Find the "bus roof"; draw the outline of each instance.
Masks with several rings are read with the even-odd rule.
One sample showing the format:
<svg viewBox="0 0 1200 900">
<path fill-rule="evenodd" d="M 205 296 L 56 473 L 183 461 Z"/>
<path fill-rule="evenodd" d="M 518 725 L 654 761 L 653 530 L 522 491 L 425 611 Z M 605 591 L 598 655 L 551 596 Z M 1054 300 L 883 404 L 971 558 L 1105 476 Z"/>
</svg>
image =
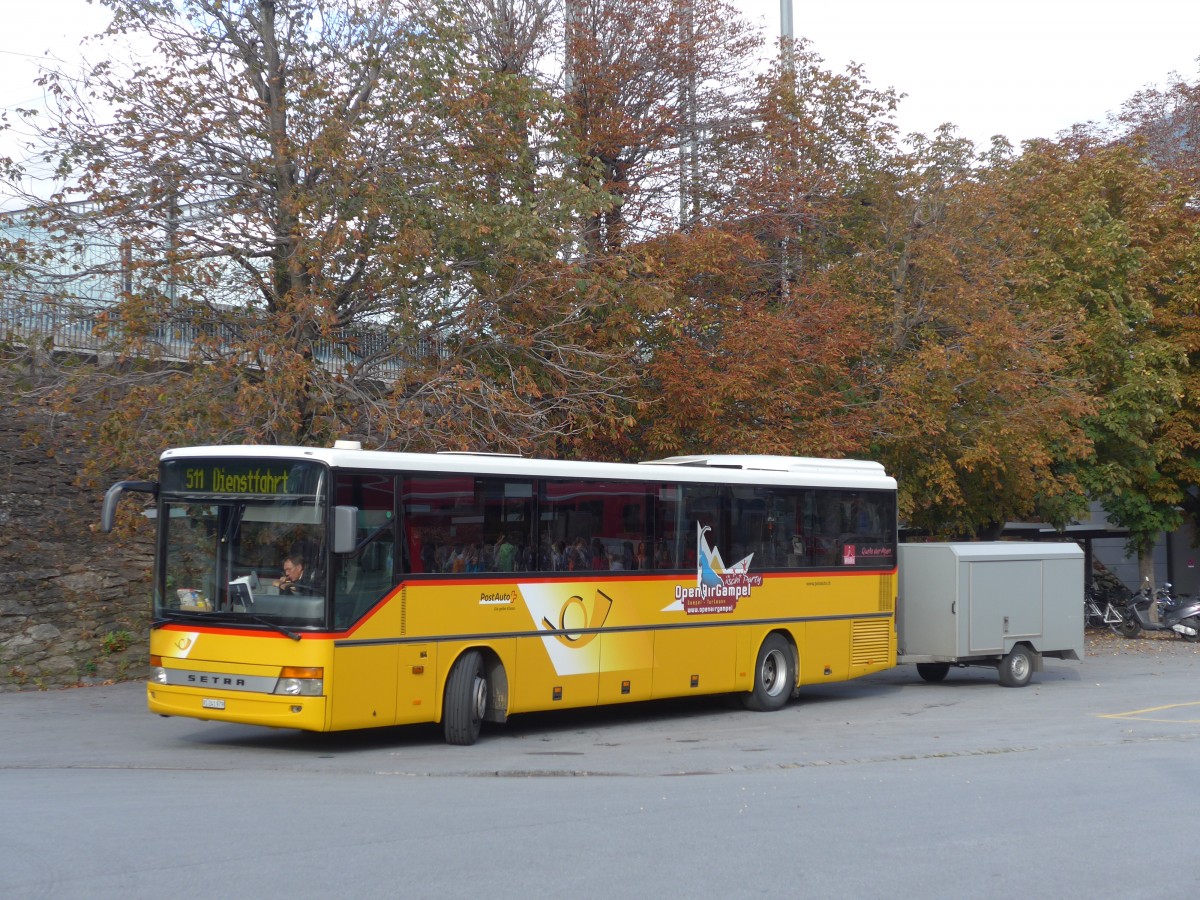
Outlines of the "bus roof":
<svg viewBox="0 0 1200 900">
<path fill-rule="evenodd" d="M 276 459 L 319 461 L 337 469 L 374 470 L 506 476 L 709 483 L 792 485 L 895 490 L 896 483 L 879 463 L 859 460 L 756 455 L 702 455 L 670 457 L 636 464 L 544 459 L 485 453 L 416 453 L 364 450 L 353 447 L 316 448 L 264 445 L 225 445 L 168 449 L 160 456 L 163 461 L 191 458 Z"/>
</svg>

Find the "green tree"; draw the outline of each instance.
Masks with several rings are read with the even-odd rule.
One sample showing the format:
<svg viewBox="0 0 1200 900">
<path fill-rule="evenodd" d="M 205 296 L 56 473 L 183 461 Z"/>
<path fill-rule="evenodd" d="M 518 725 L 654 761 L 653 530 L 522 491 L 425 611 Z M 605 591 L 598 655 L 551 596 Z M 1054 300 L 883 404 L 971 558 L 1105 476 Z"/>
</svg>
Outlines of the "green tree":
<svg viewBox="0 0 1200 900">
<path fill-rule="evenodd" d="M 1194 214 L 1200 193 L 1200 83 L 1174 74 L 1164 86 L 1147 88 L 1134 95 L 1124 106 L 1116 122 L 1125 140 L 1138 140 L 1155 170 L 1180 194 L 1187 198 L 1187 210 Z M 1160 326 L 1188 361 L 1181 375 L 1182 400 L 1179 408 L 1163 425 L 1164 439 L 1179 452 L 1166 458 L 1163 465 L 1177 483 L 1192 486 L 1200 484 L 1200 409 L 1200 295 L 1193 281 L 1172 292 L 1169 303 L 1160 304 L 1157 314 Z M 1200 491 L 1191 486 L 1180 504 L 1191 519 L 1194 532 L 1200 533 Z"/>
<path fill-rule="evenodd" d="M 1102 501 L 1111 519 L 1130 531 L 1130 548 L 1138 554 L 1144 576 L 1152 577 L 1151 549 L 1159 533 L 1177 528 L 1189 488 L 1197 484 L 1197 397 L 1187 389 L 1193 382 L 1196 338 L 1193 320 L 1197 293 L 1197 236 L 1195 215 L 1184 191 L 1155 166 L 1139 141 L 1110 141 L 1082 132 L 1055 143 L 1043 142 L 1030 147 L 1012 171 L 1025 227 L 1041 251 L 1029 272 L 1041 296 L 1078 322 L 1085 340 L 1072 364 L 1093 396 L 1093 408 L 1081 421 L 1093 452 L 1068 469 L 1092 498 Z"/>
</svg>

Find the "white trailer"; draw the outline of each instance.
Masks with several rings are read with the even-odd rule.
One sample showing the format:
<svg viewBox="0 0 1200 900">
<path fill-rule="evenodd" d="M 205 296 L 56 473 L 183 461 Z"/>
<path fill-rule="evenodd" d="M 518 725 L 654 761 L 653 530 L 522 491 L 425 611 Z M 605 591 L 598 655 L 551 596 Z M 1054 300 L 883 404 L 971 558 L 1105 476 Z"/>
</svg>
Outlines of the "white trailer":
<svg viewBox="0 0 1200 900">
<path fill-rule="evenodd" d="M 1001 685 L 1016 687 L 1027 685 L 1033 673 L 1042 671 L 1044 657 L 1079 660 L 1084 656 L 1083 617 L 1083 551 L 1073 543 L 988 542 L 962 543 L 900 544 L 898 557 L 899 573 L 896 626 L 899 663 L 915 663 L 920 676 L 927 681 L 942 681 L 952 666 L 990 666 L 998 669 Z"/>
</svg>

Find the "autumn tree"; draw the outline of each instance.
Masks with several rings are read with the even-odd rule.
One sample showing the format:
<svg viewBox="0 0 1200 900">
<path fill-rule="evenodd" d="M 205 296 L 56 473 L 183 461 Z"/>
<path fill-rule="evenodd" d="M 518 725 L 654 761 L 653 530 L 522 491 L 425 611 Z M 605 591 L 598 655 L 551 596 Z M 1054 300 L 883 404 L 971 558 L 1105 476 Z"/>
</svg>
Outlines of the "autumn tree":
<svg viewBox="0 0 1200 900">
<path fill-rule="evenodd" d="M 572 170 L 585 188 L 608 198 L 580 221 L 575 253 L 593 295 L 609 299 L 582 316 L 590 346 L 599 351 L 634 348 L 645 367 L 658 339 L 650 333 L 663 319 L 665 309 L 685 296 L 676 292 L 706 251 L 703 238 L 693 242 L 679 220 L 697 221 L 705 183 L 722 176 L 717 162 L 725 150 L 722 142 L 732 123 L 749 114 L 746 74 L 762 41 L 729 3 L 718 0 L 570 0 L 554 5 L 536 0 L 490 0 L 480 4 L 467 3 L 479 53 L 492 68 L 535 78 L 562 96 L 578 155 Z M 646 395 L 633 392 L 605 416 L 579 422 L 584 440 L 559 442 L 559 452 L 622 457 L 644 452 L 637 438 L 648 416 Z"/>
<path fill-rule="evenodd" d="M 721 164 L 700 190 L 701 206 L 709 212 L 704 219 L 728 230 L 751 235 L 762 246 L 762 291 L 773 291 L 781 302 L 787 302 L 793 286 L 829 273 L 830 267 L 862 250 L 862 233 L 855 223 L 866 191 L 897 152 L 892 116 L 900 99 L 894 91 L 872 88 L 861 67 L 853 65 L 843 72 L 832 71 L 807 41 L 790 43 L 779 61 L 756 79 L 753 102 L 744 118 L 728 122 L 717 134 Z"/>
<path fill-rule="evenodd" d="M 900 481 L 902 515 L 911 527 L 937 535 L 996 536 L 1007 520 L 1040 516 L 1062 523 L 1086 506 L 1079 484 L 1059 475 L 1059 464 L 1089 450 L 1079 420 L 1091 408 L 1084 383 L 1070 368 L 1079 339 L 1073 317 L 1041 297 L 1028 265 L 1036 250 L 1011 200 L 1004 148 L 981 161 L 972 144 L 945 127 L 930 138 L 916 136 L 910 152 L 880 173 L 881 184 L 867 195 L 875 223 L 869 248 L 854 259 L 855 289 L 876 299 L 880 343 L 878 404 L 873 422 L 876 452 Z"/>
<path fill-rule="evenodd" d="M 872 90 L 856 69 L 840 74 L 827 71 L 820 57 L 803 45 L 759 78 L 745 118 L 725 123 L 716 133 L 716 168 L 699 193 L 701 215 L 689 230 L 660 241 L 662 259 L 671 261 L 672 303 L 654 322 L 647 339 L 651 353 L 642 386 L 649 406 L 645 414 L 644 444 L 653 453 L 713 450 L 842 456 L 867 452 L 872 396 L 862 390 L 873 348 L 869 306 L 844 286 L 844 266 L 856 249 L 844 226 L 866 173 L 891 151 L 893 94 Z"/>
<path fill-rule="evenodd" d="M 685 219 L 693 213 L 691 192 L 712 170 L 704 161 L 718 152 L 713 134 L 746 113 L 747 76 L 763 38 L 727 0 L 565 0 L 566 71 L 565 96 L 587 179 L 595 172 L 612 201 L 585 222 L 585 246 L 591 254 L 613 253 L 637 241 L 673 230 L 683 203 Z"/>
<path fill-rule="evenodd" d="M 121 252 L 89 269 L 119 281 L 121 298 L 101 325 L 123 365 L 79 370 L 66 382 L 77 397 L 118 403 L 121 413 L 106 420 L 106 446 L 130 450 L 196 441 L 308 442 L 353 434 L 385 447 L 531 447 L 569 430 L 619 393 L 626 372 L 619 352 L 589 347 L 581 321 L 590 305 L 603 303 L 564 251 L 575 240 L 577 224 L 608 199 L 566 167 L 577 159 L 558 104 L 539 84 L 481 63 L 470 33 L 452 4 L 353 0 L 190 0 L 168 5 L 146 0 L 104 0 L 114 17 L 103 39 L 136 41 L 139 51 L 129 68 L 105 61 L 78 80 L 53 70 L 42 79 L 54 107 L 40 128 L 65 183 L 48 203 L 29 198 L 33 224 L 71 245 L 118 235 Z M 166 328 L 187 334 L 189 357 L 168 366 L 161 349 Z"/>
<path fill-rule="evenodd" d="M 1113 132 L 1124 139 L 1136 139 L 1156 171 L 1189 196 L 1194 203 L 1200 198 L 1200 82 L 1187 80 L 1174 72 L 1165 85 L 1148 87 L 1134 94 L 1122 107 L 1111 123 Z"/>
<path fill-rule="evenodd" d="M 815 284 L 794 290 L 791 305 L 780 306 L 772 291 L 761 290 L 762 247 L 757 242 L 716 229 L 700 229 L 690 234 L 661 240 L 660 249 L 665 256 L 680 250 L 671 271 L 679 300 L 648 330 L 648 355 L 641 386 L 646 402 L 635 437 L 642 451 L 651 455 L 710 452 L 844 456 L 864 453 L 868 431 L 863 409 L 855 403 L 854 368 L 868 334 L 852 313 L 856 300 L 825 293 Z"/>
<path fill-rule="evenodd" d="M 476 57 L 491 71 L 527 78 L 545 80 L 549 85 L 558 80 L 553 69 L 542 65 L 546 60 L 554 58 L 561 47 L 562 37 L 561 20 L 563 0 L 456 0 L 447 7 L 460 17 Z"/>
</svg>

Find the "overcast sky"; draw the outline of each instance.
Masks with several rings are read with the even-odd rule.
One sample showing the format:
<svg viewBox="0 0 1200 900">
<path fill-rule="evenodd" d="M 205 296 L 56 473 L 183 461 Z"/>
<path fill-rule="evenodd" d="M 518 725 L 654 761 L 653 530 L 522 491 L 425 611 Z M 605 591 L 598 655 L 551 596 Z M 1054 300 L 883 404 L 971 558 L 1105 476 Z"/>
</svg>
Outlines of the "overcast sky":
<svg viewBox="0 0 1200 900">
<path fill-rule="evenodd" d="M 984 146 L 993 134 L 1005 134 L 1015 145 L 1033 137 L 1051 137 L 1079 122 L 1102 121 L 1142 87 L 1164 83 L 1172 70 L 1195 82 L 1200 51 L 1200 0 L 1005 0 L 1001 3 L 964 0 L 793 0 L 794 33 L 809 40 L 830 68 L 841 71 L 852 60 L 864 66 L 871 85 L 907 93 L 896 119 L 902 131 L 930 133 L 945 121 L 955 124 L 963 135 Z M 778 35 L 780 0 L 736 0 L 740 6 Z"/>
<path fill-rule="evenodd" d="M 1200 0 L 1007 0 L 999 4 L 976 0 L 793 0 L 795 34 L 808 38 L 830 68 L 840 71 L 852 60 L 863 65 L 871 85 L 905 92 L 897 120 L 903 132 L 928 132 L 949 121 L 978 144 L 986 144 L 992 134 L 1004 134 L 1015 144 L 1032 137 L 1050 137 L 1078 122 L 1102 119 L 1142 87 L 1164 82 L 1172 69 L 1195 81 L 1200 50 Z M 40 91 L 32 85 L 35 58 L 48 50 L 67 61 L 77 58 L 79 38 L 100 28 L 106 20 L 105 10 L 82 0 L 7 1 L 0 37 L 0 108 L 40 104 Z M 779 0 L 733 0 L 774 39 L 779 29 Z"/>
</svg>

